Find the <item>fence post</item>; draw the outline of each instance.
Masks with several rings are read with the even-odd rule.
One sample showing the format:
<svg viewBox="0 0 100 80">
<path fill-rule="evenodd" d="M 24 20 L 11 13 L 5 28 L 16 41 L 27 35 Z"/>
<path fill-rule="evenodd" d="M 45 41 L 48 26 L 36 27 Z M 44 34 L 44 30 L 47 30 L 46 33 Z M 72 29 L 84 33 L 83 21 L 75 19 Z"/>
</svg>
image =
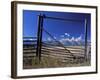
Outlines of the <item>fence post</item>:
<svg viewBox="0 0 100 80">
<path fill-rule="evenodd" d="M 87 45 L 88 47 L 87 42 L 87 19 L 85 19 L 85 52 L 84 57 L 87 62 Z"/>
<path fill-rule="evenodd" d="M 38 15 L 38 28 L 37 39 L 37 43 L 36 56 L 37 59 L 36 59 L 38 63 L 40 63 L 41 57 L 41 52 L 42 40 L 42 34 L 43 22 L 43 15 L 39 14 L 41 15 Z"/>
</svg>

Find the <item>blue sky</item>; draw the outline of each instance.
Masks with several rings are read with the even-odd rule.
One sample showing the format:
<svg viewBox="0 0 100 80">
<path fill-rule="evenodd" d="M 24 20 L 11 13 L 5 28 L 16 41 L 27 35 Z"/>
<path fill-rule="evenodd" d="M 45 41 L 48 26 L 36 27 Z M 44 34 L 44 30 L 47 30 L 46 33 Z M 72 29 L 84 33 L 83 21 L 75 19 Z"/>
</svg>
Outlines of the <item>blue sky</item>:
<svg viewBox="0 0 100 80">
<path fill-rule="evenodd" d="M 84 40 L 84 29 L 85 31 L 84 22 L 86 18 L 88 22 L 88 39 L 90 42 L 91 38 L 91 26 L 90 24 L 91 16 L 90 14 L 82 13 L 77 13 L 61 12 L 53 12 L 47 11 L 49 12 L 45 11 L 35 11 L 27 10 L 23 10 L 23 34 L 24 38 L 26 36 L 37 37 L 38 21 L 38 15 L 43 14 L 45 14 L 45 16 L 55 17 L 59 18 L 68 19 L 77 20 L 81 20 L 80 22 L 70 21 L 64 21 L 60 20 L 48 19 L 45 18 L 43 23 L 43 27 L 52 35 L 58 40 L 76 40 L 76 41 L 80 40 Z M 51 39 L 48 35 L 43 32 L 43 40 L 49 40 Z"/>
</svg>

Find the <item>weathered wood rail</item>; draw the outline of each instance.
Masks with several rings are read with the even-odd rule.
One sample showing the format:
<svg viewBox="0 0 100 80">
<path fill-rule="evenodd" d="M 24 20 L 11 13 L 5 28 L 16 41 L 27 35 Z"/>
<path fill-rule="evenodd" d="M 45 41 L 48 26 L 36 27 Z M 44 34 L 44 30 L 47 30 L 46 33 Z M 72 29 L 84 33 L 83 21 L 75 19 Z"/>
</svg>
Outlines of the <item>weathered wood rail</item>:
<svg viewBox="0 0 100 80">
<path fill-rule="evenodd" d="M 84 59 L 84 47 L 80 46 L 69 46 L 65 47 L 69 50 L 70 50 L 71 53 L 69 53 L 69 52 L 64 50 L 64 48 L 51 45 L 50 46 L 48 45 L 43 44 L 42 48 L 41 52 L 42 50 L 41 54 L 42 52 L 41 56 L 44 57 L 49 57 L 56 58 L 62 61 L 62 62 L 66 62 L 68 60 L 72 60 L 73 61 L 75 59 Z M 29 47 L 24 47 L 23 50 L 23 54 L 24 52 L 23 56 L 24 60 L 27 59 L 33 59 L 31 58 L 36 57 L 36 48 L 33 47 L 35 46 L 31 47 L 33 46 Z M 75 56 L 70 55 L 72 54 Z"/>
</svg>

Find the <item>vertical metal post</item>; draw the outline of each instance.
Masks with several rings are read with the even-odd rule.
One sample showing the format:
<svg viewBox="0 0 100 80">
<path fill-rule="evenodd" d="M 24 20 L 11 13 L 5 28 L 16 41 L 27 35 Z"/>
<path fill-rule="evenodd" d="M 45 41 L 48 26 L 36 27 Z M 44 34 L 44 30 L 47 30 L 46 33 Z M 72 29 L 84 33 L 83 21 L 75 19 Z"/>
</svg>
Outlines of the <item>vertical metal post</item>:
<svg viewBox="0 0 100 80">
<path fill-rule="evenodd" d="M 84 57 L 86 61 L 87 59 L 87 45 L 88 47 L 87 42 L 87 19 L 85 19 L 85 52 Z"/>
<path fill-rule="evenodd" d="M 42 40 L 42 34 L 43 22 L 43 16 L 40 14 L 38 17 L 38 27 L 37 40 L 37 45 L 36 54 L 37 62 L 40 63 L 41 57 L 41 52 Z"/>
</svg>

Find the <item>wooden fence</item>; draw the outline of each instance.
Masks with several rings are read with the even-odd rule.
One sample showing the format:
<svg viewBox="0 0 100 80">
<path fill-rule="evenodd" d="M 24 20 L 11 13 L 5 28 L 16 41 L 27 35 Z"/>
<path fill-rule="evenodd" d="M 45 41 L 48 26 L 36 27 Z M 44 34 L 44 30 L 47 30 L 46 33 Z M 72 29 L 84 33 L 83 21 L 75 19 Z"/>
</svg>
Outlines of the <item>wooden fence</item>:
<svg viewBox="0 0 100 80">
<path fill-rule="evenodd" d="M 62 61 L 62 62 L 71 61 L 75 61 L 73 60 L 78 59 L 78 61 L 84 60 L 84 46 L 66 46 L 66 50 L 67 48 L 70 52 L 67 51 L 62 47 L 61 46 L 57 47 L 59 46 L 49 45 L 45 43 L 42 43 L 41 54 L 42 52 L 41 57 L 50 57 L 58 59 Z M 35 57 L 36 57 L 36 47 L 35 49 L 34 44 L 32 47 L 32 44 L 29 48 L 29 46 L 25 47 L 23 47 L 23 59 L 26 60 L 30 60 L 31 63 L 32 58 Z M 87 52 L 88 54 L 86 55 L 90 56 L 90 45 L 87 50 L 89 51 Z"/>
</svg>

